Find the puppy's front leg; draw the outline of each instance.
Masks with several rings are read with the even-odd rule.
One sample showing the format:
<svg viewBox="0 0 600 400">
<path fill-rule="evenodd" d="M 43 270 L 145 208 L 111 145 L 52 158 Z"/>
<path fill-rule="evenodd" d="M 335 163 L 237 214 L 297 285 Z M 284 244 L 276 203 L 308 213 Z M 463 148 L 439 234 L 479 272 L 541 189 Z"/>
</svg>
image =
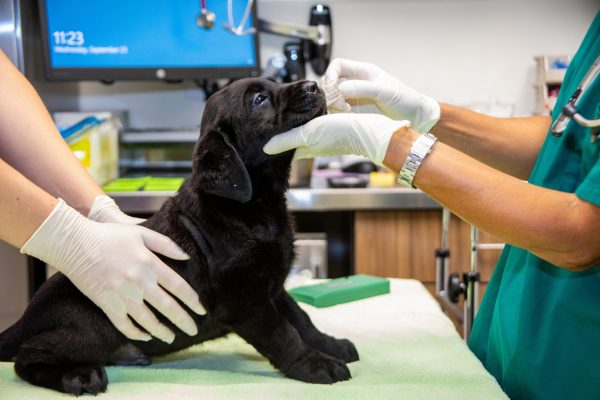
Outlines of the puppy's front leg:
<svg viewBox="0 0 600 400">
<path fill-rule="evenodd" d="M 252 345 L 262 354 L 270 360 L 274 366 L 284 373 L 288 377 L 306 382 L 327 384 L 350 379 L 351 375 L 344 362 L 319 351 L 306 344 L 293 326 L 269 303 L 252 308 L 241 321 L 230 325 L 231 329 Z"/>
<path fill-rule="evenodd" d="M 257 289 L 234 290 L 231 282 L 252 282 L 256 280 L 255 270 L 246 260 L 254 258 L 246 254 L 234 258 L 222 248 L 222 242 L 210 236 L 210 232 L 188 215 L 180 213 L 179 220 L 185 229 L 191 233 L 208 265 L 216 272 L 213 283 L 216 308 L 212 313 L 222 324 L 239 335 L 270 360 L 272 364 L 288 377 L 311 383 L 331 383 L 350 379 L 350 372 L 343 361 L 323 353 L 306 344 L 296 329 L 281 315 L 268 296 L 269 290 Z M 263 242 L 262 244 L 255 244 L 254 251 L 259 255 L 263 245 L 265 254 L 272 253 L 272 246 Z"/>
<path fill-rule="evenodd" d="M 347 362 L 357 361 L 359 358 L 358 353 L 355 347 L 349 340 L 343 339 L 337 339 L 320 332 L 313 324 L 309 317 L 299 306 L 287 292 L 283 291 L 276 300 L 275 304 L 278 310 L 295 328 L 305 342 L 314 348 L 324 353 Z"/>
</svg>

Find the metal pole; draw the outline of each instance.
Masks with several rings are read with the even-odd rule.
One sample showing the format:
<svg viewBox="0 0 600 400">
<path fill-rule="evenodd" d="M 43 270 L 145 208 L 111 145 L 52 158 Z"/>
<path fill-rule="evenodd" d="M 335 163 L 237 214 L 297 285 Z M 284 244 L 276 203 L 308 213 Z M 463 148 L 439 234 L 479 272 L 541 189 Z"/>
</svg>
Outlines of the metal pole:
<svg viewBox="0 0 600 400">
<path fill-rule="evenodd" d="M 479 275 L 477 268 L 477 233 L 478 235 L 477 228 L 471 225 L 471 263 L 470 272 L 464 274 L 463 280 L 466 286 L 466 298 L 464 304 L 464 317 L 463 332 L 464 340 L 468 341 L 472 327 L 473 322 L 477 312 L 478 287 Z"/>
<path fill-rule="evenodd" d="M 472 225 L 471 230 L 472 232 L 471 237 L 472 244 L 471 259 L 471 272 L 478 275 L 478 229 Z M 472 288 L 471 305 L 471 324 L 478 310 L 478 283 L 479 279 L 477 277 L 477 280 L 473 282 Z"/>
<path fill-rule="evenodd" d="M 450 254 L 448 246 L 450 216 L 450 212 L 447 208 L 443 208 L 442 213 L 442 228 L 440 248 L 436 250 L 436 293 L 440 294 L 447 291 L 447 287 L 449 268 L 449 256 Z"/>
</svg>

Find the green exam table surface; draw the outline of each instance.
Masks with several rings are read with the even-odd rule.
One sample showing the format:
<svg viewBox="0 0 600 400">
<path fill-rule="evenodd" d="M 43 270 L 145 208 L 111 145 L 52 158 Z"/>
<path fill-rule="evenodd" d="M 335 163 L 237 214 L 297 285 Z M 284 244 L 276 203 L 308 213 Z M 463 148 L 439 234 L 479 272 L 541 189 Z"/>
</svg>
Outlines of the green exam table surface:
<svg viewBox="0 0 600 400">
<path fill-rule="evenodd" d="M 495 380 L 469 350 L 439 306 L 421 283 L 414 280 L 391 279 L 391 293 L 325 308 L 316 308 L 307 304 L 299 303 L 320 330 L 338 338 L 348 338 L 356 345 L 361 360 L 348 365 L 353 379 L 331 385 L 313 385 L 285 378 L 249 345 L 236 335 L 197 345 L 182 351 L 154 359 L 152 365 L 147 367 L 107 367 L 109 384 L 107 392 L 98 395 L 97 400 L 128 399 L 152 400 L 217 399 L 308 399 L 437 399 L 507 399 Z M 14 374 L 13 363 L 0 363 L 0 400 L 74 399 L 75 397 L 26 384 Z"/>
</svg>

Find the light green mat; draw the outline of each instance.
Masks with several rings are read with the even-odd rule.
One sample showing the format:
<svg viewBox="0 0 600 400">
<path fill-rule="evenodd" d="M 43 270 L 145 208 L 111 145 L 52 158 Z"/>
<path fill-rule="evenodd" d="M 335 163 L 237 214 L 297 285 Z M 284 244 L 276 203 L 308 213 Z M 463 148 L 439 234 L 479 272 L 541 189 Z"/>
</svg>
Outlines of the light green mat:
<svg viewBox="0 0 600 400">
<path fill-rule="evenodd" d="M 123 191 L 137 191 L 142 189 L 145 185 L 149 177 L 140 177 L 138 178 L 119 178 L 112 181 L 103 186 L 103 190 L 106 192 Z"/>
<path fill-rule="evenodd" d="M 169 177 L 171 178 L 155 177 L 150 177 L 150 178 L 144 187 L 144 191 L 177 191 L 181 186 L 184 182 L 185 178 L 177 178 Z"/>
<path fill-rule="evenodd" d="M 327 385 L 308 384 L 285 378 L 251 347 L 236 335 L 203 344 L 154 360 L 154 364 L 148 367 L 111 367 L 107 369 L 110 382 L 106 393 L 99 395 L 98 399 L 180 400 L 245 399 L 267 400 L 274 399 L 330 400 L 411 399 L 508 399 L 494 379 L 468 349 L 438 305 L 418 281 L 391 279 L 391 293 L 358 301 L 320 309 L 301 304 L 321 330 L 337 337 L 345 337 L 353 341 L 357 347 L 361 360 L 348 365 L 353 377 L 350 381 Z M 15 375 L 11 363 L 0 363 L 0 400 L 75 399 L 69 396 L 26 384 Z"/>
<path fill-rule="evenodd" d="M 112 181 L 103 186 L 103 190 L 106 192 L 121 192 L 138 191 L 142 190 L 147 191 L 177 191 L 183 183 L 185 179 L 180 177 L 157 177 L 145 176 L 147 177 L 129 178 L 119 178 Z"/>
</svg>

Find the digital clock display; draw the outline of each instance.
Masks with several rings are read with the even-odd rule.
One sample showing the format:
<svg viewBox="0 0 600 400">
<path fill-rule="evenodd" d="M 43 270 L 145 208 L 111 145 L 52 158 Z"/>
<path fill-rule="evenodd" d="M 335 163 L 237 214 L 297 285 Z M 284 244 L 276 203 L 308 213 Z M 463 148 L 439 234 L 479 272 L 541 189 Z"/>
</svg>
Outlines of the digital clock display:
<svg viewBox="0 0 600 400">
<path fill-rule="evenodd" d="M 50 64 L 51 68 L 184 68 L 207 67 L 247 67 L 257 65 L 257 52 L 253 35 L 236 35 L 223 27 L 228 18 L 227 1 L 222 0 L 210 2 L 211 11 L 216 15 L 216 22 L 210 30 L 198 26 L 197 19 L 200 12 L 200 2 L 191 0 L 102 0 L 45 0 L 46 34 Z M 246 0 L 233 0 L 236 21 L 240 20 L 246 6 Z M 246 28 L 251 28 L 253 19 L 249 18 Z"/>
</svg>

